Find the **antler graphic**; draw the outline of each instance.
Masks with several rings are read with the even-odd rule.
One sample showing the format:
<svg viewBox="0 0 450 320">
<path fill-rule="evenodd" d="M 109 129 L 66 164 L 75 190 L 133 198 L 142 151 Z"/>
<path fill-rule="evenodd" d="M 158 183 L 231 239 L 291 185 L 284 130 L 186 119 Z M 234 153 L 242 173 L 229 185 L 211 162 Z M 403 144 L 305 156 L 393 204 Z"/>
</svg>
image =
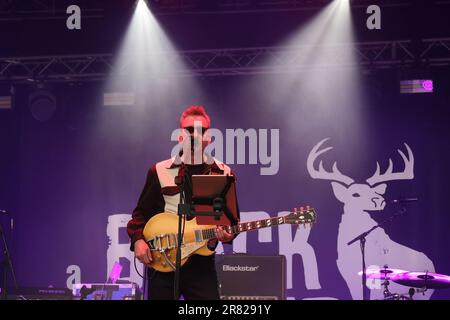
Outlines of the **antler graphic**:
<svg viewBox="0 0 450 320">
<path fill-rule="evenodd" d="M 321 159 L 319 165 L 319 170 L 314 169 L 314 163 L 318 156 L 334 148 L 332 147 L 328 147 L 319 151 L 319 149 L 325 141 L 329 140 L 329 138 L 324 139 L 314 146 L 307 158 L 307 167 L 308 171 L 312 178 L 317 179 L 330 180 L 343 183 L 347 185 L 351 184 L 355 181 L 351 178 L 342 174 L 337 167 L 337 162 L 334 162 L 332 169 L 332 172 L 327 172 L 323 167 L 323 163 Z"/>
<path fill-rule="evenodd" d="M 403 160 L 405 165 L 405 169 L 401 172 L 393 172 L 393 164 L 391 159 L 389 159 L 389 164 L 388 168 L 384 174 L 380 174 L 380 166 L 377 161 L 377 167 L 376 171 L 373 176 L 367 179 L 368 184 L 372 186 L 379 183 L 388 181 L 397 180 L 405 180 L 414 178 L 414 171 L 413 173 L 414 165 L 414 157 L 412 152 L 409 146 L 405 142 L 404 144 L 408 152 L 408 158 L 401 150 L 397 150 Z"/>
</svg>

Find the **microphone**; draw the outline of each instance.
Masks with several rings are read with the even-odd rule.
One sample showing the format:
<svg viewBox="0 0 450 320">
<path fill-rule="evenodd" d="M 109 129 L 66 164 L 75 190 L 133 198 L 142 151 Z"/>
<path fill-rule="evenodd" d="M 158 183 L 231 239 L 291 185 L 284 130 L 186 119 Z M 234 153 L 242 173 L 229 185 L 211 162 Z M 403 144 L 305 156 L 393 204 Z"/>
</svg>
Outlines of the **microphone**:
<svg viewBox="0 0 450 320">
<path fill-rule="evenodd" d="M 392 203 L 404 203 L 418 201 L 418 198 L 398 198 L 400 199 L 396 199 L 389 201 Z"/>
</svg>

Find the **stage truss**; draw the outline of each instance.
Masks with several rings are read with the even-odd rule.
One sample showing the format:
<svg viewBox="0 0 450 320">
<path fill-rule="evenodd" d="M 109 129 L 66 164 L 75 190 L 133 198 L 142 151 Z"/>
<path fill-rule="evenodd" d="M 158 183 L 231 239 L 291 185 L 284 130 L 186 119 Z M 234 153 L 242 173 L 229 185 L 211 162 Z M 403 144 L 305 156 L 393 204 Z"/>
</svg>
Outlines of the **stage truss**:
<svg viewBox="0 0 450 320">
<path fill-rule="evenodd" d="M 165 76 L 218 76 L 241 75 L 294 72 L 300 72 L 314 68 L 353 68 L 358 67 L 363 70 L 422 67 L 437 67 L 450 65 L 450 38 L 426 39 L 415 42 L 408 40 L 348 44 L 328 46 L 270 47 L 218 49 L 154 53 L 163 55 L 168 64 L 173 59 L 181 59 L 184 63 L 185 67 Z M 119 71 L 113 71 L 114 62 L 116 58 L 111 54 L 83 54 L 81 55 L 66 55 L 23 57 L 6 57 L 0 58 L 0 81 L 13 83 L 41 81 L 62 82 L 102 80 L 113 75 L 125 76 L 133 70 L 133 56 L 124 57 L 126 62 Z M 313 64 L 301 58 L 305 51 L 317 50 L 332 57 L 326 63 L 318 64 Z M 349 51 L 353 52 L 357 58 L 353 64 L 347 64 Z M 156 74 L 153 70 L 143 70 L 149 77 L 161 77 L 161 73 Z"/>
</svg>

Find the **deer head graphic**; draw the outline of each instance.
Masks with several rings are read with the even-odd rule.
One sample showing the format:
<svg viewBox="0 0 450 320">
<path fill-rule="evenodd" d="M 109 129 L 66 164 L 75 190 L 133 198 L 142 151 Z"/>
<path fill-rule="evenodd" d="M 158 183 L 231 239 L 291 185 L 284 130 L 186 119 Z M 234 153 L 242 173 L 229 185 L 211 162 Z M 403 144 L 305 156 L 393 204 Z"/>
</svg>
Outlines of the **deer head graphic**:
<svg viewBox="0 0 450 320">
<path fill-rule="evenodd" d="M 394 172 L 392 159 L 389 159 L 389 165 L 386 171 L 382 174 L 378 161 L 375 173 L 363 183 L 355 183 L 354 179 L 340 172 L 335 161 L 331 171 L 325 171 L 322 159 L 316 170 L 315 163 L 319 156 L 332 149 L 332 147 L 320 148 L 330 138 L 326 138 L 315 145 L 309 154 L 307 160 L 307 169 L 312 178 L 331 181 L 334 194 L 339 201 L 344 204 L 344 208 L 339 228 L 337 243 L 337 266 L 349 289 L 353 299 L 361 299 L 361 278 L 358 274 L 362 269 L 358 262 L 361 258 L 360 248 L 356 245 L 349 246 L 346 242 L 377 224 L 371 217 L 367 211 L 382 211 L 386 205 L 384 195 L 387 186 L 385 182 L 396 180 L 408 180 L 414 178 L 414 156 L 409 146 L 405 143 L 407 155 L 401 150 L 397 150 L 404 162 L 404 169 L 399 172 Z M 424 254 L 394 241 L 385 232 L 381 226 L 371 233 L 366 244 L 366 259 L 367 265 L 382 266 L 386 264 L 390 267 L 405 270 L 434 270 L 433 262 Z M 370 295 L 382 297 L 382 290 L 372 290 Z M 431 296 L 432 290 L 421 298 L 427 299 Z"/>
<path fill-rule="evenodd" d="M 386 204 L 385 200 L 383 196 L 386 190 L 386 184 L 382 182 L 397 180 L 414 179 L 414 159 L 413 154 L 409 146 L 405 143 L 408 155 L 407 157 L 401 150 L 397 150 L 404 162 L 405 167 L 402 172 L 393 172 L 393 162 L 389 158 L 389 165 L 387 170 L 382 175 L 380 172 L 380 166 L 378 162 L 375 173 L 363 184 L 357 183 L 351 178 L 341 173 L 338 168 L 335 161 L 330 172 L 326 171 L 323 166 L 323 161 L 320 160 L 318 169 L 315 169 L 314 163 L 320 155 L 334 148 L 330 147 L 319 150 L 321 147 L 329 138 L 325 138 L 313 147 L 307 159 L 307 169 L 312 178 L 331 181 L 332 188 L 337 199 L 345 205 L 347 209 L 352 209 L 372 211 L 378 211 L 383 210 Z"/>
</svg>

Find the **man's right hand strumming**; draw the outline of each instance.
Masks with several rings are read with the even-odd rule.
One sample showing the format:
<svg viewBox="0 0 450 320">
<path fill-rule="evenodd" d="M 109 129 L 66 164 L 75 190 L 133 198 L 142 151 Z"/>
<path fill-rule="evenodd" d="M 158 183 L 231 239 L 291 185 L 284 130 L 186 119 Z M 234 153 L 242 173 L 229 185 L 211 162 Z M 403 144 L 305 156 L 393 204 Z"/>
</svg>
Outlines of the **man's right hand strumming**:
<svg viewBox="0 0 450 320">
<path fill-rule="evenodd" d="M 134 246 L 134 250 L 135 256 L 139 261 L 149 267 L 151 266 L 152 259 L 150 247 L 148 245 L 143 239 L 140 239 L 135 242 Z"/>
</svg>

